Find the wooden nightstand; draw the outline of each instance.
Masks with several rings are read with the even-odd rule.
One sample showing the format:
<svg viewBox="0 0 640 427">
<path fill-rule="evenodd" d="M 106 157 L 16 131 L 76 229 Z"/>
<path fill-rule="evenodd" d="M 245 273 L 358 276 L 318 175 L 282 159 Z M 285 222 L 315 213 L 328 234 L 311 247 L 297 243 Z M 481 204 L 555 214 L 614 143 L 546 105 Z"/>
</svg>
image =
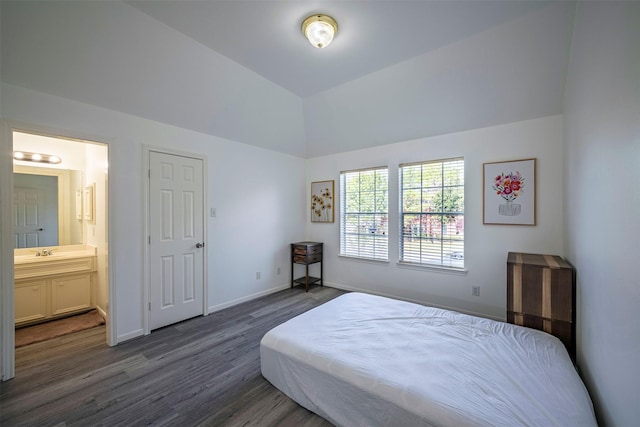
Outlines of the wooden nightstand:
<svg viewBox="0 0 640 427">
<path fill-rule="evenodd" d="M 572 266 L 559 256 L 509 252 L 507 266 L 507 322 L 544 331 L 557 337 L 563 342 L 571 358 L 575 361 L 575 348 L 576 344 L 575 331 L 575 272 Z"/>
<path fill-rule="evenodd" d="M 291 243 L 291 259 L 292 263 L 291 270 L 291 288 L 296 284 L 304 284 L 307 293 L 309 289 L 309 285 L 318 282 L 323 286 L 323 267 L 322 263 L 323 259 L 323 243 L 319 242 L 315 242 L 303 241 L 304 242 Z M 306 266 L 306 275 L 294 280 L 294 264 L 301 264 Z M 320 262 L 320 277 L 309 277 L 309 265 Z"/>
</svg>

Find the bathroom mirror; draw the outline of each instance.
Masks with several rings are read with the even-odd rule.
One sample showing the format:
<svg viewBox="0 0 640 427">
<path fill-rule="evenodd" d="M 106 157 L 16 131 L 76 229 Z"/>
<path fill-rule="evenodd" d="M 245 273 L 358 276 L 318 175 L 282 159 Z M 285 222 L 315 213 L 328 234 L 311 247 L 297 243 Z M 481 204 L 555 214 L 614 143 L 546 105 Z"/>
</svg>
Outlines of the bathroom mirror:
<svg viewBox="0 0 640 427">
<path fill-rule="evenodd" d="M 82 219 L 77 217 L 77 192 L 82 192 L 83 176 L 82 172 L 77 170 L 60 169 L 14 165 L 14 207 L 13 211 L 14 219 L 14 248 L 70 245 L 83 243 L 83 228 Z"/>
</svg>

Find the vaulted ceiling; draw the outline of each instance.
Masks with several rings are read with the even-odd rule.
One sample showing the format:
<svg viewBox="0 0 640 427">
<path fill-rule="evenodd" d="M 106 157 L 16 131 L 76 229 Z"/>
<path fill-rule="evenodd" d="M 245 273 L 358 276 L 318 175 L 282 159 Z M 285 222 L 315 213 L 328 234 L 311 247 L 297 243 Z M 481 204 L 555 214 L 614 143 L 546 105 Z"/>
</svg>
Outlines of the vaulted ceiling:
<svg viewBox="0 0 640 427">
<path fill-rule="evenodd" d="M 237 141 L 302 157 L 311 157 L 561 113 L 574 3 L 563 1 L 314 1 L 203 1 L 183 0 L 143 1 L 133 0 L 124 2 L 2 1 L 0 5 L 2 40 L 2 82 L 12 84 Z M 313 13 L 328 13 L 338 21 L 339 32 L 327 49 L 315 49 L 301 36 L 301 20 Z"/>
<path fill-rule="evenodd" d="M 280 1 L 212 1 L 189 2 L 186 6 L 184 1 L 133 1 L 127 3 L 211 49 L 222 54 L 303 98 L 310 96 L 414 57 L 424 54 L 509 21 L 544 6 L 545 2 L 463 1 L 335 1 L 326 2 Z M 313 49 L 302 37 L 300 26 L 302 20 L 313 12 L 327 13 L 338 19 L 339 31 L 334 44 L 325 50 Z"/>
</svg>

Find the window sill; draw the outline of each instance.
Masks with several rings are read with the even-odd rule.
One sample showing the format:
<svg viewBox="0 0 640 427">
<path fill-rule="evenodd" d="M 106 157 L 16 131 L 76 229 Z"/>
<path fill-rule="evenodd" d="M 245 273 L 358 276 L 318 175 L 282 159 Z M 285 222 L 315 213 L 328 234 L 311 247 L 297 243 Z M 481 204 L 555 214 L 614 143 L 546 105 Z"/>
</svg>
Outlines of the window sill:
<svg viewBox="0 0 640 427">
<path fill-rule="evenodd" d="M 380 264 L 389 264 L 389 260 L 376 259 L 374 258 L 361 257 L 346 255 L 339 254 L 338 257 L 344 260 L 354 261 L 359 262 L 366 262 Z"/>
<path fill-rule="evenodd" d="M 398 261 L 397 266 L 404 268 L 408 268 L 422 270 L 428 270 L 440 273 L 448 274 L 461 275 L 466 275 L 468 271 L 466 268 L 462 268 L 442 266 L 423 264 L 407 262 L 402 261 Z"/>
</svg>

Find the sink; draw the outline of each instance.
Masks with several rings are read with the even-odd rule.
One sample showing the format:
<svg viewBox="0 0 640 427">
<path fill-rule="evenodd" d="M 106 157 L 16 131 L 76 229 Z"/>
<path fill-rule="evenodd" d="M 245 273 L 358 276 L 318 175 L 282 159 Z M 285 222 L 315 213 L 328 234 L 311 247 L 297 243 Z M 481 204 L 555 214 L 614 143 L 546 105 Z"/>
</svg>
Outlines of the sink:
<svg viewBox="0 0 640 427">
<path fill-rule="evenodd" d="M 89 245 L 78 244 L 76 245 L 54 246 L 27 248 L 14 249 L 14 261 L 22 261 L 30 259 L 33 259 L 37 261 L 43 261 L 53 257 L 58 258 L 63 257 L 91 256 L 96 255 L 96 247 Z M 46 249 L 54 252 L 50 255 L 36 255 Z"/>
<path fill-rule="evenodd" d="M 48 248 L 53 250 L 53 254 L 45 256 L 36 256 L 36 252 L 40 251 L 44 248 L 14 249 L 14 279 L 30 278 L 75 272 L 94 271 L 96 264 L 96 248 L 88 245 L 71 245 Z"/>
<path fill-rule="evenodd" d="M 14 264 L 31 263 L 37 263 L 53 261 L 63 259 L 75 258 L 88 257 L 92 257 L 96 255 L 95 250 L 86 249 L 88 250 L 82 250 L 54 252 L 52 255 L 38 256 L 34 254 L 22 255 L 14 255 Z"/>
</svg>

